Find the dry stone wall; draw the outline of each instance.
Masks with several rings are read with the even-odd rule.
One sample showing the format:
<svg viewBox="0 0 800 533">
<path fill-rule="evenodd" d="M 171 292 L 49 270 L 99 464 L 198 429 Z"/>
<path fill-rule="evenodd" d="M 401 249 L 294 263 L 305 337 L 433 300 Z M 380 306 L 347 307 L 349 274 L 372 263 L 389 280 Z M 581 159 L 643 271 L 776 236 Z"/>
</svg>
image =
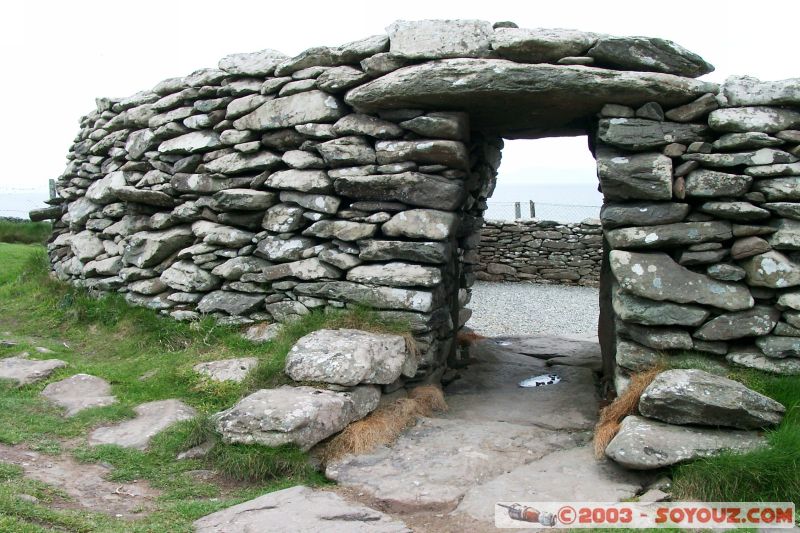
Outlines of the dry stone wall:
<svg viewBox="0 0 800 533">
<path fill-rule="evenodd" d="M 532 281 L 536 282 L 598 286 L 602 259 L 602 231 L 599 220 L 588 219 L 580 223 L 563 224 L 553 221 L 507 221 L 487 220 L 480 232 L 479 263 L 476 269 L 476 275 L 479 280 L 505 282 Z"/>
<path fill-rule="evenodd" d="M 227 56 L 217 67 L 166 80 L 151 89 L 123 99 L 98 98 L 96 109 L 83 118 L 51 207 L 31 214 L 56 220 L 48 249 L 55 276 L 94 291 L 123 293 L 129 301 L 187 321 L 208 313 L 229 324 L 290 320 L 313 309 L 366 305 L 410 322 L 421 354 L 414 379 L 436 380 L 446 365 L 460 362 L 452 339 L 469 316 L 470 288 L 481 269 L 479 248 L 482 216 L 495 185 L 503 139 L 589 133 L 605 203 L 601 217 L 605 252 L 601 276 L 601 334 L 607 371 L 620 379 L 662 352 L 692 349 L 727 357 L 731 362 L 778 372 L 800 372 L 800 231 L 800 148 L 800 91 L 797 80 L 768 82 L 736 77 L 723 86 L 692 79 L 714 69 L 700 57 L 669 41 L 564 30 L 523 30 L 511 24 L 476 21 L 399 21 L 387 33 L 335 47 L 315 47 L 291 58 L 273 50 Z"/>
</svg>

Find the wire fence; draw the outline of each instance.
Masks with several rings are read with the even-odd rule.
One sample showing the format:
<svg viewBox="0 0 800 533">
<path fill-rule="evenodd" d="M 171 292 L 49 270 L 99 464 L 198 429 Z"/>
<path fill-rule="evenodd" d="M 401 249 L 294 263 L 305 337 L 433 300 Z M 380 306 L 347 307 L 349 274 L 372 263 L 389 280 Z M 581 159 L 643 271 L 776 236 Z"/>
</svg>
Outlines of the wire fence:
<svg viewBox="0 0 800 533">
<path fill-rule="evenodd" d="M 545 203 L 531 201 L 523 202 L 498 202 L 490 201 L 483 217 L 488 220 L 528 220 L 532 219 L 545 220 L 550 220 L 565 223 L 571 223 L 580 222 L 588 218 L 599 218 L 600 205 L 595 206 Z"/>
<path fill-rule="evenodd" d="M 46 207 L 44 202 L 51 197 L 51 192 L 41 188 L 21 187 L 0 187 L 0 217 L 27 219 L 29 211 L 39 208 Z"/>
</svg>

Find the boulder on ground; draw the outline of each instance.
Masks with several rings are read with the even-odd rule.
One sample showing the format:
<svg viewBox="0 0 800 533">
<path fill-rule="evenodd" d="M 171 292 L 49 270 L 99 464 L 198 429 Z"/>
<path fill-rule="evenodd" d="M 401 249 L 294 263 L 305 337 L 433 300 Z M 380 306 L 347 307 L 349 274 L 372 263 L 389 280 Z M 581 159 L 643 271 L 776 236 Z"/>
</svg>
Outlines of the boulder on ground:
<svg viewBox="0 0 800 533">
<path fill-rule="evenodd" d="M 286 374 L 296 381 L 309 381 L 329 383 L 345 386 L 354 386 L 362 383 L 389 384 L 398 379 L 404 370 L 412 377 L 416 367 L 416 361 L 407 349 L 405 338 L 398 335 L 373 333 L 352 329 L 341 329 L 337 330 L 323 329 L 309 334 L 298 340 L 287 355 L 285 370 Z"/>
<path fill-rule="evenodd" d="M 308 450 L 322 440 L 344 429 L 348 424 L 365 416 L 377 407 L 381 393 L 375 386 L 360 386 L 349 392 L 337 392 L 305 386 L 294 387 L 283 386 L 275 389 L 262 389 L 242 399 L 231 408 L 216 414 L 213 418 L 217 429 L 226 442 L 250 444 L 255 443 L 273 447 L 292 443 L 304 450 Z"/>
<path fill-rule="evenodd" d="M 709 457 L 726 451 L 747 452 L 766 445 L 766 439 L 754 431 L 722 430 L 671 425 L 637 416 L 628 416 L 623 421 L 618 433 L 606 448 L 605 455 L 625 467 L 636 470 L 650 470 L 672 465 L 704 457 Z"/>
<path fill-rule="evenodd" d="M 780 403 L 750 389 L 737 381 L 696 369 L 674 369 L 660 373 L 641 395 L 639 403 L 639 410 L 642 415 L 672 424 L 689 424 L 732 427 L 742 429 L 755 429 L 777 425 L 782 420 L 785 409 Z"/>
</svg>

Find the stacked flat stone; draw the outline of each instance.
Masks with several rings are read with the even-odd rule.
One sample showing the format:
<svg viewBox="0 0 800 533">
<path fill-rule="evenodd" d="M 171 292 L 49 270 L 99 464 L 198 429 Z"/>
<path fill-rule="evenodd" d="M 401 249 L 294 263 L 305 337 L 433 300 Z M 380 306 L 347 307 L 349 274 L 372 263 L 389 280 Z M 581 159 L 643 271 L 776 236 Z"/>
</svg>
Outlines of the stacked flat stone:
<svg viewBox="0 0 800 533">
<path fill-rule="evenodd" d="M 778 402 L 750 389 L 736 381 L 698 369 L 675 369 L 660 373 L 642 393 L 638 404 L 639 416 L 628 416 L 623 420 L 620 430 L 605 450 L 606 455 L 628 468 L 645 470 L 665 467 L 701 457 L 708 457 L 724 451 L 743 452 L 766 446 L 766 437 L 757 430 L 778 425 L 784 417 L 785 407 Z"/>
<path fill-rule="evenodd" d="M 399 21 L 387 33 L 335 47 L 316 47 L 290 58 L 272 50 L 227 56 L 214 68 L 163 81 L 151 89 L 123 99 L 98 98 L 97 109 L 83 118 L 51 207 L 31 215 L 56 219 L 48 250 L 55 276 L 97 292 L 123 292 L 128 301 L 184 320 L 210 313 L 226 324 L 290 320 L 313 309 L 368 305 L 391 317 L 408 319 L 422 353 L 414 380 L 436 380 L 457 354 L 452 339 L 470 313 L 464 310 L 476 275 L 482 216 L 495 185 L 503 139 L 591 134 L 606 205 L 601 222 L 611 255 L 602 276 L 606 372 L 626 355 L 693 348 L 728 355 L 733 362 L 781 372 L 799 372 L 800 307 L 792 288 L 800 285 L 797 251 L 798 151 L 800 119 L 797 81 L 763 83 L 744 77 L 731 80 L 720 95 L 718 85 L 692 79 L 713 69 L 698 56 L 669 41 L 639 37 L 619 37 L 568 30 L 528 30 L 480 21 Z M 643 305 L 665 311 L 655 318 L 638 316 Z"/>
<path fill-rule="evenodd" d="M 476 276 L 479 280 L 502 282 L 532 281 L 548 283 L 571 284 L 594 287 L 598 285 L 602 260 L 602 232 L 599 219 L 587 219 L 580 223 L 563 224 L 552 221 L 536 220 L 507 222 L 488 219 L 480 231 L 480 243 L 476 268 Z"/>
<path fill-rule="evenodd" d="M 619 377 L 652 364 L 663 353 L 692 350 L 726 358 L 732 363 L 784 374 L 800 373 L 800 335 L 796 287 L 800 284 L 800 265 L 796 251 L 800 249 L 800 166 L 798 156 L 800 113 L 788 104 L 800 105 L 800 80 L 788 80 L 781 83 L 759 82 L 750 78 L 730 78 L 719 95 L 707 94 L 694 102 L 665 112 L 653 106 L 637 109 L 608 105 L 601 113 L 597 135 L 598 173 L 606 202 L 600 216 L 610 250 L 608 275 L 617 342 L 616 363 L 622 368 Z"/>
</svg>

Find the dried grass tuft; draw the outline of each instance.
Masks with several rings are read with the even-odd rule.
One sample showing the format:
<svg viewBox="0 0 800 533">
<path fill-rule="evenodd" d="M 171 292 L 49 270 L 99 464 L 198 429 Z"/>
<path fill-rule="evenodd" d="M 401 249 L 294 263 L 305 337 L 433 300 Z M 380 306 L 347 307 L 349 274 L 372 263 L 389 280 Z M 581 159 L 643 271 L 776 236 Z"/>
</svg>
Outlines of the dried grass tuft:
<svg viewBox="0 0 800 533">
<path fill-rule="evenodd" d="M 372 412 L 364 418 L 349 425 L 340 433 L 327 443 L 322 454 L 322 460 L 326 463 L 349 454 L 365 454 L 378 447 L 393 443 L 405 429 L 413 425 L 419 417 L 429 416 L 433 411 L 443 411 L 447 409 L 443 394 L 440 388 L 433 385 L 425 385 L 410 390 L 407 398 L 401 398 Z"/>
<path fill-rule="evenodd" d="M 476 333 L 472 331 L 459 331 L 456 336 L 456 340 L 459 346 L 464 347 L 469 346 L 481 340 L 487 339 L 486 337 Z"/>
<path fill-rule="evenodd" d="M 596 458 L 602 458 L 606 448 L 619 430 L 621 422 L 626 416 L 636 413 L 638 409 L 639 400 L 643 392 L 663 369 L 660 364 L 645 371 L 634 374 L 631 377 L 629 386 L 624 393 L 615 399 L 612 403 L 601 410 L 599 416 L 599 420 L 595 427 L 593 445 Z"/>
</svg>

